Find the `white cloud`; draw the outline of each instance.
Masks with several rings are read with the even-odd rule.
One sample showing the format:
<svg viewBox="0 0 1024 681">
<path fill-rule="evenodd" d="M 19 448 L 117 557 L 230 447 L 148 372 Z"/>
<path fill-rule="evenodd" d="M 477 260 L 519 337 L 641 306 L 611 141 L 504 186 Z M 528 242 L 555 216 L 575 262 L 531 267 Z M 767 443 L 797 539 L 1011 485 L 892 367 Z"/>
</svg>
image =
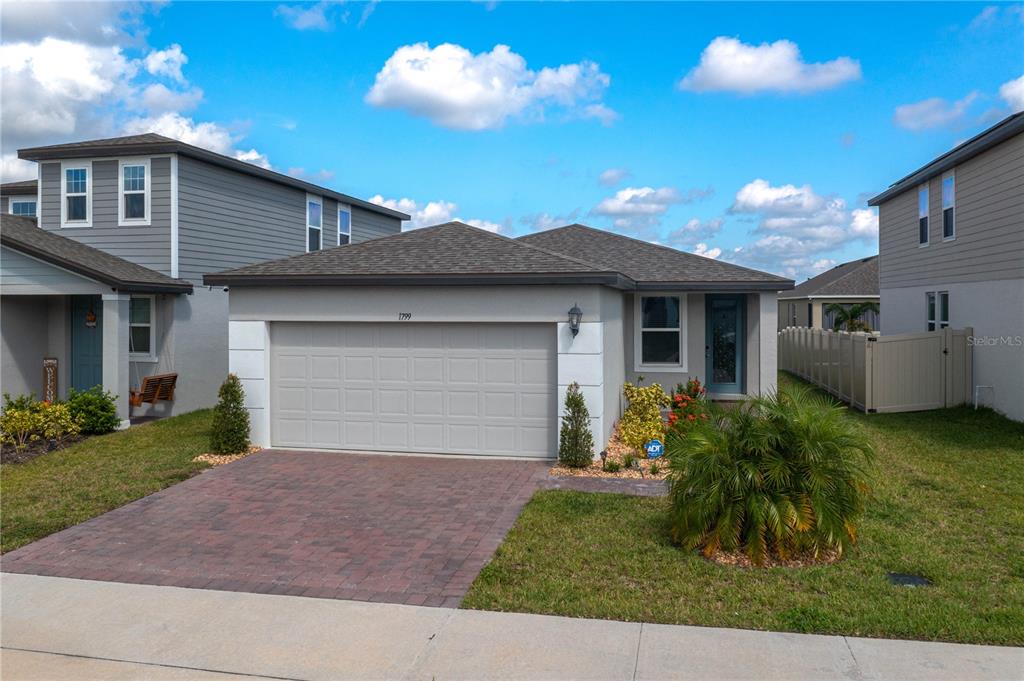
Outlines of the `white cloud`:
<svg viewBox="0 0 1024 681">
<path fill-rule="evenodd" d="M 612 196 L 604 199 L 589 212 L 593 215 L 613 218 L 614 226 L 625 229 L 635 229 L 653 225 L 665 214 L 671 205 L 689 203 L 709 197 L 713 194 L 713 189 L 690 189 L 685 196 L 673 187 L 654 188 L 650 187 L 628 187 L 618 191 Z"/>
<path fill-rule="evenodd" d="M 311 30 L 328 31 L 334 29 L 334 19 L 329 13 L 332 3 L 326 2 L 319 2 L 314 4 L 286 5 L 279 5 L 275 10 L 275 15 L 281 17 L 291 27 L 297 30 Z"/>
<path fill-rule="evenodd" d="M 572 224 L 576 222 L 581 212 L 578 208 L 564 215 L 552 215 L 545 212 L 522 216 L 519 222 L 530 227 L 531 231 L 542 231 Z"/>
<path fill-rule="evenodd" d="M 529 69 L 524 58 L 505 45 L 497 45 L 489 52 L 474 54 L 459 45 L 445 43 L 432 48 L 426 42 L 398 47 L 376 75 L 375 83 L 365 97 L 367 102 L 377 107 L 401 109 L 444 127 L 463 130 L 480 130 L 500 128 L 511 118 L 542 120 L 548 107 L 556 108 L 571 116 L 596 118 L 607 125 L 615 116 L 614 112 L 599 102 L 611 80 L 596 64 L 589 61 L 544 68 L 537 72 Z"/>
<path fill-rule="evenodd" d="M 197 123 L 192 119 L 173 112 L 168 112 L 155 117 L 142 117 L 128 121 L 123 128 L 123 133 L 129 135 L 153 132 L 222 154 L 233 155 L 234 140 L 230 132 L 221 125 L 210 122 Z"/>
<path fill-rule="evenodd" d="M 192 88 L 184 90 L 171 90 L 162 83 L 153 83 L 144 88 L 140 96 L 140 103 L 142 107 L 152 113 L 158 113 L 172 111 L 187 111 L 193 109 L 202 101 L 204 94 L 200 88 Z"/>
<path fill-rule="evenodd" d="M 234 151 L 234 158 L 260 167 L 266 169 L 271 169 L 272 167 L 266 155 L 262 154 L 253 148 L 245 151 L 241 150 Z"/>
<path fill-rule="evenodd" d="M 667 238 L 668 244 L 678 248 L 687 248 L 696 246 L 716 236 L 720 231 L 724 222 L 723 218 L 717 217 L 710 220 L 702 221 L 694 217 L 683 225 L 670 232 Z"/>
<path fill-rule="evenodd" d="M 380 0 L 369 0 L 365 5 L 361 13 L 357 26 L 360 29 L 364 27 L 369 18 L 375 10 Z"/>
<path fill-rule="evenodd" d="M 999 7 L 995 6 L 986 6 L 980 13 L 973 18 L 968 27 L 969 29 L 976 30 L 992 25 L 995 21 L 999 12 Z"/>
<path fill-rule="evenodd" d="M 173 44 L 164 50 L 155 50 L 149 53 L 144 59 L 146 70 L 151 74 L 157 76 L 163 76 L 184 84 L 185 78 L 182 72 L 182 68 L 188 61 L 188 57 L 183 52 L 180 44 Z"/>
<path fill-rule="evenodd" d="M 475 219 L 466 219 L 461 221 L 474 227 L 495 233 L 499 233 L 506 230 L 507 225 L 485 220 Z"/>
<path fill-rule="evenodd" d="M 749 95 L 760 92 L 805 93 L 834 88 L 846 82 L 861 79 L 860 62 L 844 56 L 824 63 L 807 63 L 803 61 L 799 48 L 794 42 L 784 40 L 756 45 L 746 44 L 735 38 L 721 36 L 714 39 L 702 52 L 699 65 L 689 72 L 678 84 L 680 88 L 697 92 L 726 91 Z"/>
<path fill-rule="evenodd" d="M 4 183 L 30 179 L 37 178 L 37 168 L 35 163 L 19 159 L 15 153 L 9 153 L 0 155 L 0 182 Z"/>
<path fill-rule="evenodd" d="M 135 43 L 146 34 L 141 19 L 148 10 L 157 11 L 158 3 L 111 1 L 70 2 L 43 0 L 26 1 L 6 1 L 0 4 L 0 19 L 3 25 L 3 38 L 5 42 L 37 42 L 47 37 L 70 40 L 91 45 L 107 45 Z"/>
<path fill-rule="evenodd" d="M 400 211 L 410 215 L 411 219 L 404 224 L 404 231 L 455 221 L 462 222 L 478 228 L 497 233 L 508 230 L 510 226 L 509 220 L 502 223 L 473 218 L 469 219 L 457 217 L 458 205 L 453 202 L 441 200 L 429 202 L 422 204 L 413 199 L 408 198 L 388 199 L 379 194 L 368 198 L 369 202 L 394 210 Z"/>
<path fill-rule="evenodd" d="M 971 92 L 962 99 L 951 102 L 943 98 L 937 97 L 929 98 L 915 103 L 903 105 L 896 107 L 893 119 L 896 125 L 915 132 L 940 127 L 951 127 L 962 122 L 966 116 L 968 109 L 978 96 L 977 92 Z"/>
<path fill-rule="evenodd" d="M 287 174 L 293 177 L 304 180 L 316 183 L 323 183 L 328 182 L 335 177 L 335 173 L 326 169 L 321 169 L 316 172 L 307 172 L 303 167 L 291 167 L 287 169 Z"/>
<path fill-rule="evenodd" d="M 754 213 L 763 212 L 772 215 L 784 215 L 803 214 L 817 210 L 824 205 L 824 199 L 816 194 L 809 184 L 800 187 L 790 184 L 774 187 L 766 180 L 758 178 L 747 184 L 738 191 L 730 211 L 736 213 Z"/>
<path fill-rule="evenodd" d="M 1001 85 L 999 89 L 999 95 L 1014 112 L 1024 111 L 1024 74 L 1020 77 L 1009 81 Z"/>
<path fill-rule="evenodd" d="M 722 253 L 722 248 L 709 248 L 706 243 L 701 242 L 701 243 L 696 244 L 692 252 L 695 254 L 712 259 L 716 259 L 720 257 Z"/>
<path fill-rule="evenodd" d="M 618 184 L 631 175 L 630 170 L 623 168 L 608 168 L 599 175 L 598 181 L 602 186 L 611 187 Z"/>
<path fill-rule="evenodd" d="M 870 239 L 877 239 L 879 231 L 879 220 L 877 210 L 873 208 L 866 208 L 862 209 L 854 209 L 851 214 L 850 229 L 851 234 L 857 238 Z"/>
</svg>

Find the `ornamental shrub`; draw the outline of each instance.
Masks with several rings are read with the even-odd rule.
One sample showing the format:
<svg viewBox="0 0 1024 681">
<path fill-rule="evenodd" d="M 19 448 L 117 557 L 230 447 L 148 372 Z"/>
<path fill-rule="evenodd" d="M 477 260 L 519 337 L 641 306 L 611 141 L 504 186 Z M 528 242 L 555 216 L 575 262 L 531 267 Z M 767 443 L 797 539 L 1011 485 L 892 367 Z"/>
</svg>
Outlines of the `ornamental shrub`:
<svg viewBox="0 0 1024 681">
<path fill-rule="evenodd" d="M 589 466 L 593 460 L 594 439 L 590 429 L 590 416 L 582 393 L 578 384 L 574 382 L 568 388 L 565 401 L 565 409 L 560 430 L 559 451 L 559 462 L 567 467 L 581 468 Z"/>
<path fill-rule="evenodd" d="M 665 435 L 660 408 L 669 406 L 670 399 L 658 382 L 644 388 L 627 382 L 624 387 L 624 395 L 628 401 L 628 405 L 619 423 L 620 435 L 622 442 L 646 459 L 644 445 L 654 439 L 660 439 Z"/>
<path fill-rule="evenodd" d="M 66 403 L 69 409 L 71 418 L 79 425 L 81 433 L 94 435 L 108 433 L 114 431 L 120 424 L 116 408 L 116 396 L 110 392 L 106 392 L 98 385 L 84 391 L 78 391 L 73 388 L 69 390 L 69 394 Z"/>
<path fill-rule="evenodd" d="M 231 373 L 219 389 L 219 402 L 215 409 L 212 427 L 211 448 L 214 453 L 224 455 L 238 454 L 246 451 L 250 444 L 249 438 L 250 426 L 249 414 L 244 405 L 244 391 L 237 375 Z"/>
<path fill-rule="evenodd" d="M 686 433 L 673 429 L 667 437 L 671 511 L 670 522 L 672 537 L 686 549 L 700 548 L 707 557 L 722 551 L 743 550 L 755 564 L 762 564 L 770 554 L 785 558 L 798 553 L 844 552 L 856 541 L 856 525 L 863 511 L 874 451 L 868 438 L 841 408 L 799 386 L 749 400 L 737 409 L 712 409 L 711 419 L 702 420 Z"/>
<path fill-rule="evenodd" d="M 67 440 L 76 436 L 80 433 L 80 424 L 73 417 L 70 407 L 65 403 L 51 403 L 39 402 L 40 432 L 42 439 L 54 442 L 58 447 L 63 446 Z"/>
<path fill-rule="evenodd" d="M 7 406 L 0 417 L 0 439 L 3 443 L 13 445 L 18 452 L 24 450 L 28 445 L 42 437 L 43 423 L 40 410 L 34 407 L 24 408 L 14 408 Z"/>
<path fill-rule="evenodd" d="M 668 428 L 679 430 L 686 430 L 694 425 L 697 421 L 709 419 L 707 408 L 705 388 L 698 379 L 692 378 L 685 384 L 678 384 L 672 396 L 671 411 L 668 416 Z"/>
</svg>

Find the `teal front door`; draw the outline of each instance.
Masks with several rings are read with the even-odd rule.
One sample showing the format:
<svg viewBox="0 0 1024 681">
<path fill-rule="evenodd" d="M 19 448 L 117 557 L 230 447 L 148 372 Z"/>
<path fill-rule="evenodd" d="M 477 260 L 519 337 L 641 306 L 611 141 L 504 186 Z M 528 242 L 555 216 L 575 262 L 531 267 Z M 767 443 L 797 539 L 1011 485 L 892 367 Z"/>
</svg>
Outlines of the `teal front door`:
<svg viewBox="0 0 1024 681">
<path fill-rule="evenodd" d="M 744 392 L 745 295 L 707 295 L 705 299 L 706 313 L 706 386 L 709 393 L 730 394 L 740 394 Z"/>
<path fill-rule="evenodd" d="M 77 390 L 86 390 L 97 385 L 102 385 L 102 302 L 100 296 L 73 296 L 71 300 L 71 387 Z"/>
</svg>

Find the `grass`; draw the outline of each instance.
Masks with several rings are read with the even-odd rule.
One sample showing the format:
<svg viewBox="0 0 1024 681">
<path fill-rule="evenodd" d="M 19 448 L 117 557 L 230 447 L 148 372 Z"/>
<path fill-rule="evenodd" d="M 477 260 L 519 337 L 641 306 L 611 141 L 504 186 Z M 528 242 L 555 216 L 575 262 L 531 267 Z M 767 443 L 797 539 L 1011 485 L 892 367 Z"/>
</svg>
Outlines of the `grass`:
<svg viewBox="0 0 1024 681">
<path fill-rule="evenodd" d="M 857 547 L 836 565 L 801 568 L 744 569 L 719 566 L 671 544 L 667 531 L 667 499 L 559 491 L 541 491 L 531 500 L 491 562 L 472 585 L 463 607 L 634 621 L 1010 645 L 1024 645 L 1024 424 L 1014 423 L 993 412 L 958 408 L 939 411 L 881 415 L 851 414 L 873 438 L 878 452 L 873 495 L 862 523 Z M 924 575 L 934 587 L 897 587 L 886 581 L 890 571 Z"/>
<path fill-rule="evenodd" d="M 0 466 L 0 513 L 2 520 L 0 551 L 6 552 L 106 512 L 191 477 L 209 465 L 191 461 L 194 457 L 209 450 L 212 409 L 189 413 L 135 427 L 125 431 L 94 437 L 61 450 L 42 455 L 27 462 Z"/>
</svg>

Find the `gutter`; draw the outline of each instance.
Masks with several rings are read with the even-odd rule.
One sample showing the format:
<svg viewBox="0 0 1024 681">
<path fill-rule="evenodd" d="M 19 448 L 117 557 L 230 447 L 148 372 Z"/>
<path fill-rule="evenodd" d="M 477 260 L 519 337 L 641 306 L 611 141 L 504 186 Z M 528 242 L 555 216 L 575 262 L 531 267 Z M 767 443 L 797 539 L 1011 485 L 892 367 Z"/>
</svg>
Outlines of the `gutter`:
<svg viewBox="0 0 1024 681">
<path fill-rule="evenodd" d="M 779 297 L 778 300 L 805 300 L 828 299 L 880 299 L 880 295 L 874 294 L 876 295 L 820 295 Z"/>
</svg>

